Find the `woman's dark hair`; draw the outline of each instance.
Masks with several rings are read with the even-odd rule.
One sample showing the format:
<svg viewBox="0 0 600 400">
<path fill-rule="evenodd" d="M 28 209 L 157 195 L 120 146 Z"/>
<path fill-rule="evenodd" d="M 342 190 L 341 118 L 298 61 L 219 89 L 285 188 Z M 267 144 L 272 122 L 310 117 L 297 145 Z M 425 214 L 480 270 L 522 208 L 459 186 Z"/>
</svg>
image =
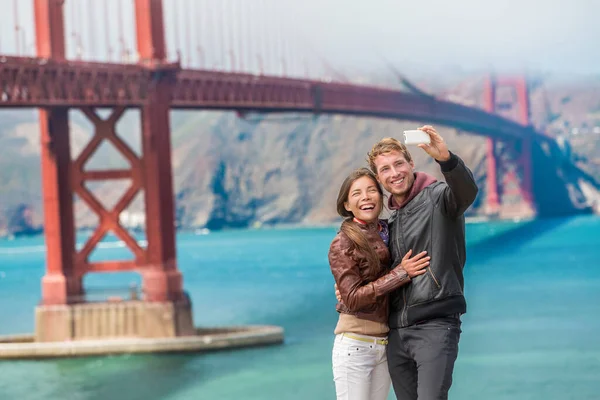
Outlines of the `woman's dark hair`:
<svg viewBox="0 0 600 400">
<path fill-rule="evenodd" d="M 357 180 L 365 176 L 370 178 L 375 185 L 380 195 L 380 206 L 383 206 L 383 192 L 374 174 L 368 168 L 360 168 L 349 174 L 342 184 L 340 188 L 336 203 L 338 214 L 344 218 L 340 230 L 348 237 L 352 244 L 352 248 L 358 250 L 365 258 L 367 263 L 367 267 L 364 271 L 364 276 L 365 280 L 370 281 L 377 279 L 381 271 L 381 265 L 379 257 L 368 241 L 367 238 L 356 222 L 353 221 L 354 216 L 352 212 L 346 210 L 345 205 L 348 200 L 349 195 L 352 184 Z"/>
</svg>

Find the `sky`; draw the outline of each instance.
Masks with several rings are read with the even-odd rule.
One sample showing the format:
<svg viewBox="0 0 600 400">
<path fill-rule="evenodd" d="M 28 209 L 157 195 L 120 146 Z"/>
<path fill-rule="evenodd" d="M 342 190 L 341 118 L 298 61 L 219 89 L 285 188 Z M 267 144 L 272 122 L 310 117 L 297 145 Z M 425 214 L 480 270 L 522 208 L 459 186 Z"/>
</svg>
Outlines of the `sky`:
<svg viewBox="0 0 600 400">
<path fill-rule="evenodd" d="M 292 3 L 304 20 L 318 20 L 314 25 L 321 28 L 313 30 L 313 36 L 319 37 L 333 54 L 360 62 L 376 50 L 398 65 L 407 64 L 428 66 L 463 65 L 467 68 L 483 68 L 488 67 L 515 69 L 523 68 L 563 72 L 600 73 L 600 1 L 596 0 L 418 0 L 304 0 Z M 319 9 L 318 15 L 314 15 L 311 9 Z"/>
<path fill-rule="evenodd" d="M 600 22 L 600 0 L 499 0 L 330 0 L 164 0 L 167 36 L 172 59 L 176 48 L 181 48 L 191 67 L 202 62 L 198 46 L 202 47 L 207 64 L 235 67 L 242 63 L 247 68 L 259 68 L 256 53 L 270 54 L 264 48 L 281 48 L 288 68 L 293 65 L 301 66 L 303 60 L 318 57 L 336 69 L 350 68 L 372 70 L 384 67 L 384 59 L 403 71 L 424 69 L 437 70 L 453 67 L 468 70 L 484 69 L 544 72 L 570 74 L 600 74 Z M 66 0 L 66 21 L 68 34 L 81 29 L 83 57 L 107 58 L 106 37 L 118 49 L 117 6 L 123 11 L 125 41 L 130 48 L 134 48 L 133 0 Z M 14 0 L 0 0 L 0 54 L 15 53 L 14 14 Z M 19 20 L 25 34 L 25 52 L 34 53 L 31 0 L 18 0 Z M 103 4 L 108 4 L 108 36 L 100 27 L 104 17 Z M 70 55 L 75 58 L 76 48 L 69 38 Z M 236 58 L 232 60 L 229 49 L 243 47 L 234 51 Z M 280 56 L 272 54 L 272 59 L 279 60 Z"/>
</svg>

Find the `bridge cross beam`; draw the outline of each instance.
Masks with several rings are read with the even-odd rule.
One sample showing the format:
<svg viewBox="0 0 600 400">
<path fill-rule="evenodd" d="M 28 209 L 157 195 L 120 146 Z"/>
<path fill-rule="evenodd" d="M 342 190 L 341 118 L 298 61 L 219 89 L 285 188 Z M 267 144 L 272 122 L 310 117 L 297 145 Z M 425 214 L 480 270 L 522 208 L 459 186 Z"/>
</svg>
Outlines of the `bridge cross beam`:
<svg viewBox="0 0 600 400">
<path fill-rule="evenodd" d="M 136 269 L 145 264 L 146 252 L 131 235 L 120 223 L 120 215 L 133 200 L 143 187 L 142 179 L 143 171 L 140 158 L 131 149 L 117 134 L 117 123 L 125 111 L 125 107 L 118 107 L 112 111 L 111 115 L 105 119 L 100 118 L 93 108 L 83 108 L 82 111 L 94 127 L 93 137 L 72 164 L 72 184 L 73 192 L 77 194 L 98 217 L 100 222 L 81 250 L 75 252 L 75 269 L 79 275 L 92 272 L 112 271 L 116 270 L 120 271 Z M 123 241 L 135 257 L 133 262 L 124 260 L 105 262 L 90 262 L 89 257 L 103 237 L 111 231 Z M 112 169 L 88 170 L 83 168 L 104 141 L 111 143 L 118 152 L 129 162 L 131 168 L 125 169 Z M 93 192 L 85 184 L 91 181 L 112 181 L 126 179 L 130 181 L 129 187 L 115 204 L 113 208 L 109 210 L 94 196 Z"/>
</svg>

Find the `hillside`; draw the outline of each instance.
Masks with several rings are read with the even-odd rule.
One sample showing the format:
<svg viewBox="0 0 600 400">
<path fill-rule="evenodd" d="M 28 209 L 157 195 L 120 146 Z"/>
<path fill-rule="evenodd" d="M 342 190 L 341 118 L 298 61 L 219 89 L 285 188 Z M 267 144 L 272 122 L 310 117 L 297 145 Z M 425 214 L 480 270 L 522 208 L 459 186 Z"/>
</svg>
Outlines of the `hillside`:
<svg viewBox="0 0 600 400">
<path fill-rule="evenodd" d="M 401 136 L 402 130 L 413 128 L 426 121 L 393 121 L 335 116 L 283 115 L 250 115 L 242 120 L 232 113 L 206 112 L 172 112 L 172 156 L 175 179 L 177 224 L 182 228 L 208 227 L 212 229 L 270 224 L 321 224 L 336 221 L 334 202 L 341 181 L 351 169 L 364 165 L 365 155 L 374 142 L 385 136 Z M 552 121 L 546 129 L 550 134 L 563 137 L 570 144 L 583 169 L 600 181 L 600 164 L 598 160 L 600 137 L 600 81 L 591 79 L 584 83 L 560 82 L 535 88 L 532 94 L 532 112 L 535 123 L 540 127 L 548 120 Z M 5 230 L 12 214 L 23 205 L 30 205 L 32 224 L 42 223 L 39 154 L 39 132 L 34 111 L 0 111 L 0 231 Z M 438 127 L 451 149 L 458 153 L 473 170 L 482 190 L 477 202 L 469 213 L 478 214 L 484 197 L 485 161 L 484 138 Z M 480 82 L 474 80 L 469 84 L 439 86 L 435 91 L 438 95 L 469 104 L 479 104 Z M 89 138 L 90 124 L 75 111 L 71 121 L 73 155 L 79 153 Z M 139 153 L 139 134 L 138 113 L 130 111 L 119 125 L 118 133 Z M 126 165 L 117 154 L 106 146 L 91 161 L 90 167 L 106 166 L 121 167 Z M 118 185 L 112 183 L 95 188 L 97 194 L 108 203 L 114 203 L 126 187 L 125 183 Z M 441 178 L 438 167 L 418 148 L 414 152 L 416 167 Z M 77 227 L 95 226 L 95 217 L 78 202 L 77 211 Z M 128 216 L 133 217 L 143 208 L 142 196 L 138 197 L 128 210 Z"/>
</svg>

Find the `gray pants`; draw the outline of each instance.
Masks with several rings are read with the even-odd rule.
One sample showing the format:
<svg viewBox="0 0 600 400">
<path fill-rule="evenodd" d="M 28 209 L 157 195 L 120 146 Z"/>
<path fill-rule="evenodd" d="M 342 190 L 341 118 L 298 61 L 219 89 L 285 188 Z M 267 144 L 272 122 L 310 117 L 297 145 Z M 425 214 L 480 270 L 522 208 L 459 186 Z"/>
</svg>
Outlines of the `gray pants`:
<svg viewBox="0 0 600 400">
<path fill-rule="evenodd" d="M 457 357 L 461 322 L 459 318 L 448 317 L 434 319 L 419 323 L 403 328 L 391 329 L 388 336 L 387 357 L 389 370 L 395 394 L 398 400 L 444 400 L 448 398 L 448 392 L 452 383 L 452 375 L 455 361 Z"/>
</svg>

